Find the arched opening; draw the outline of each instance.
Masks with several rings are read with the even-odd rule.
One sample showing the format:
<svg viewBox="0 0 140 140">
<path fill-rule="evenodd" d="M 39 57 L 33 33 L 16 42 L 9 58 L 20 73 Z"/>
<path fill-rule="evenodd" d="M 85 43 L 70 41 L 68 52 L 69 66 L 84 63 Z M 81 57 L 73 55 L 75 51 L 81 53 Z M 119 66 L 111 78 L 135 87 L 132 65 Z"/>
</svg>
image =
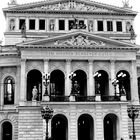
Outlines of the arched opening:
<svg viewBox="0 0 140 140">
<path fill-rule="evenodd" d="M 37 94 L 34 100 L 41 101 L 42 97 L 42 75 L 40 71 L 34 69 L 34 70 L 29 71 L 27 75 L 27 101 L 31 101 L 33 97 L 33 96 L 32 92 L 34 87 L 36 87 L 37 91 Z"/>
<path fill-rule="evenodd" d="M 130 85 L 130 76 L 128 72 L 123 70 L 121 71 L 119 71 L 116 76 L 118 81 L 118 85 L 116 91 L 117 89 L 117 93 L 118 91 L 120 96 L 122 95 L 126 95 L 126 99 L 129 100 L 131 100 Z"/>
<path fill-rule="evenodd" d="M 117 131 L 118 133 L 117 122 L 118 120 L 116 115 L 114 114 L 109 114 L 105 116 L 104 121 L 104 140 L 117 140 L 117 135 L 118 137 Z"/>
<path fill-rule="evenodd" d="M 86 101 L 87 93 L 87 77 L 86 73 L 82 70 L 77 70 L 74 72 L 76 75 L 74 81 L 74 83 L 77 83 L 78 87 L 77 85 L 78 89 L 76 90 L 78 90 L 76 98 L 76 101 Z"/>
<path fill-rule="evenodd" d="M 52 138 L 54 140 L 67 140 L 68 138 L 68 123 L 67 118 L 63 115 L 57 114 L 59 115 L 55 115 L 52 119 L 52 127 L 51 130 L 52 128 L 51 132 Z"/>
<path fill-rule="evenodd" d="M 13 77 L 9 76 L 6 78 L 5 77 L 4 84 L 4 105 L 10 104 L 14 104 L 14 100 L 15 88 L 15 81 Z"/>
<path fill-rule="evenodd" d="M 102 70 L 97 71 L 94 75 L 95 85 L 95 93 L 96 95 L 99 94 L 101 95 L 101 100 L 104 100 L 102 101 L 106 100 L 109 92 L 109 77 L 106 71 Z"/>
<path fill-rule="evenodd" d="M 90 115 L 86 114 L 84 114 L 80 116 L 78 120 L 78 140 L 85 140 L 83 139 L 88 140 L 93 140 L 94 138 L 94 137 L 93 122 L 94 124 L 93 119 Z"/>
<path fill-rule="evenodd" d="M 4 122 L 2 125 L 2 130 L 1 128 L 2 132 L 2 140 L 12 140 L 12 124 L 9 122 Z"/>
<path fill-rule="evenodd" d="M 56 101 L 62 101 L 60 100 L 64 101 L 64 97 L 65 85 L 65 80 L 64 73 L 62 71 L 58 70 L 53 70 L 55 71 L 51 72 L 50 77 L 50 88 L 51 100 Z"/>
</svg>

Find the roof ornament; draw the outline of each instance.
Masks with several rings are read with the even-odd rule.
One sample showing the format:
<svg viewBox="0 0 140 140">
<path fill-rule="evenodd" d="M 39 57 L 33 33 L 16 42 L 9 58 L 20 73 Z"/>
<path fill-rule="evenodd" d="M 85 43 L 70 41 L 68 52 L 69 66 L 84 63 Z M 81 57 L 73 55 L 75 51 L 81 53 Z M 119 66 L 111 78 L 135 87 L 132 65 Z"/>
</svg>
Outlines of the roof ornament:
<svg viewBox="0 0 140 140">
<path fill-rule="evenodd" d="M 17 5 L 17 0 L 10 0 L 10 2 L 8 2 L 9 7 L 10 6 L 14 6 Z"/>
<path fill-rule="evenodd" d="M 122 0 L 123 6 L 125 8 L 133 8 L 129 6 L 129 0 Z"/>
</svg>

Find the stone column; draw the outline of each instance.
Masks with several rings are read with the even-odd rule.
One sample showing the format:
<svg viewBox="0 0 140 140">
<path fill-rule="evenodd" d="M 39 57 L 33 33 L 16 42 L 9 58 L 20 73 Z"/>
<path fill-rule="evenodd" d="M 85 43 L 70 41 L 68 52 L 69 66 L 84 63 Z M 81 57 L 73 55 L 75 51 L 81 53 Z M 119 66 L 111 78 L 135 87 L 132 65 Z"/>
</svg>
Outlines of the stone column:
<svg viewBox="0 0 140 140">
<path fill-rule="evenodd" d="M 98 20 L 94 19 L 93 25 L 93 29 L 96 33 L 98 27 L 97 22 L 97 21 Z"/>
<path fill-rule="evenodd" d="M 15 21 L 15 31 L 18 31 L 19 29 L 19 18 L 16 18 Z"/>
<path fill-rule="evenodd" d="M 126 32 L 126 25 L 125 20 L 122 20 L 122 31 L 125 32 Z"/>
<path fill-rule="evenodd" d="M 71 72 L 71 60 L 66 60 L 66 70 L 65 83 L 65 96 L 69 96 L 71 91 L 71 80 L 69 79 L 69 75 Z"/>
<path fill-rule="evenodd" d="M 113 32 L 114 32 L 118 31 L 116 29 L 116 20 L 113 20 Z"/>
<path fill-rule="evenodd" d="M 68 19 L 65 19 L 65 31 L 68 31 L 69 29 Z"/>
<path fill-rule="evenodd" d="M 112 60 L 110 62 L 110 70 L 111 74 L 110 72 L 111 76 L 110 74 L 111 77 L 109 79 L 109 94 L 110 96 L 114 96 L 115 91 L 114 90 L 114 86 L 112 84 L 112 80 L 115 79 L 116 75 L 115 77 L 115 62 L 116 61 Z"/>
<path fill-rule="evenodd" d="M 37 17 L 35 20 L 35 30 L 38 31 L 39 29 L 39 19 Z"/>
<path fill-rule="evenodd" d="M 138 88 L 137 77 L 137 71 L 136 64 L 136 60 L 132 60 L 131 69 L 132 74 L 131 81 L 131 92 L 130 90 L 131 94 L 131 99 L 134 104 L 139 104 Z"/>
<path fill-rule="evenodd" d="M 54 30 L 58 31 L 59 29 L 59 20 L 57 19 L 56 18 L 54 24 L 55 22 L 55 29 Z"/>
<path fill-rule="evenodd" d="M 86 26 L 86 31 L 88 31 L 88 20 L 86 19 L 85 18 L 84 23 Z"/>
<path fill-rule="evenodd" d="M 26 60 L 25 59 L 21 59 L 21 75 L 20 80 L 21 78 L 20 83 L 20 101 L 22 101 L 22 102 L 26 100 L 26 81 L 27 83 L 26 78 Z"/>
<path fill-rule="evenodd" d="M 26 18 L 26 22 L 25 20 L 26 24 L 26 31 L 30 30 L 29 29 L 29 18 Z"/>
<path fill-rule="evenodd" d="M 88 85 L 87 83 L 88 87 L 87 86 L 88 90 L 86 91 L 88 91 L 87 96 L 91 96 L 95 95 L 95 94 L 93 90 L 94 89 L 93 86 L 94 88 L 93 81 L 94 81 L 93 76 L 93 61 L 89 61 L 89 72 Z"/>
<path fill-rule="evenodd" d="M 103 22 L 103 31 L 105 31 L 106 33 L 107 29 L 107 20 L 104 19 Z"/>
<path fill-rule="evenodd" d="M 49 31 L 49 20 L 47 19 L 45 20 L 46 24 L 45 26 L 47 27 L 45 27 L 46 31 Z"/>
</svg>

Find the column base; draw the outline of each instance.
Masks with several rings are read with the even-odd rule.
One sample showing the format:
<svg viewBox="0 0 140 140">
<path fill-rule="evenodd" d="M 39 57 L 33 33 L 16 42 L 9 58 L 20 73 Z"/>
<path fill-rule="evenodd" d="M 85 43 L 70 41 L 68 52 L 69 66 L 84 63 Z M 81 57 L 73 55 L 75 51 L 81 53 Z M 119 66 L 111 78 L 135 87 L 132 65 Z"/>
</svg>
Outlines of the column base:
<svg viewBox="0 0 140 140">
<path fill-rule="evenodd" d="M 126 95 L 121 95 L 121 101 L 126 101 Z"/>
<path fill-rule="evenodd" d="M 50 101 L 50 97 L 48 95 L 44 95 L 46 96 L 43 96 L 43 101 L 45 101 L 49 102 Z"/>
<path fill-rule="evenodd" d="M 72 102 L 76 101 L 75 96 L 76 95 L 70 95 L 69 97 L 69 101 L 74 101 Z"/>
<path fill-rule="evenodd" d="M 101 95 L 96 95 L 95 97 L 95 101 L 101 101 Z"/>
</svg>

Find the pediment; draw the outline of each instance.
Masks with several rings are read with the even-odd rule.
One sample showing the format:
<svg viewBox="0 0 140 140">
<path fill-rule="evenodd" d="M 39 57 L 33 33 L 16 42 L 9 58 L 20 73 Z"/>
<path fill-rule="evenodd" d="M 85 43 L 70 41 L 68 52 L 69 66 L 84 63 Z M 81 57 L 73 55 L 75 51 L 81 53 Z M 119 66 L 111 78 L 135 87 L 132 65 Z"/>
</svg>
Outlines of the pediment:
<svg viewBox="0 0 140 140">
<path fill-rule="evenodd" d="M 122 8 L 105 4 L 96 2 L 95 1 L 83 0 L 48 0 L 46 1 L 45 1 L 33 3 L 26 4 L 14 6 L 15 7 L 11 7 L 4 9 L 4 11 L 8 10 L 13 11 L 11 10 L 26 11 L 60 11 L 58 12 L 65 11 L 72 11 L 89 12 L 97 12 L 105 13 L 103 12 L 120 13 L 133 13 L 135 12 L 129 9 L 123 8 Z"/>
<path fill-rule="evenodd" d="M 28 47 L 32 47 L 32 46 L 36 47 L 51 48 L 84 48 L 82 49 L 91 48 L 125 48 L 135 48 L 136 46 L 136 45 L 124 42 L 123 42 L 108 38 L 99 36 L 100 35 L 95 35 L 85 31 L 73 31 L 73 32 L 66 34 L 58 36 L 53 37 L 49 37 L 41 39 L 29 41 L 28 42 L 24 42 L 17 44 L 17 46 Z"/>
</svg>

